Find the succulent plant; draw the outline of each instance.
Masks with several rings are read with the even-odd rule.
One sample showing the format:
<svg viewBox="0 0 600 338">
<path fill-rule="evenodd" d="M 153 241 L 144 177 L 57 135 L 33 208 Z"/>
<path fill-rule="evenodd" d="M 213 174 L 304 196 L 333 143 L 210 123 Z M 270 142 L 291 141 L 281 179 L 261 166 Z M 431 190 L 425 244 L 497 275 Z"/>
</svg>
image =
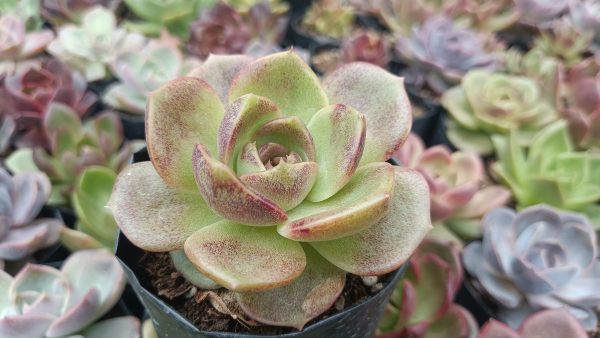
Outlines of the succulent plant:
<svg viewBox="0 0 600 338">
<path fill-rule="evenodd" d="M 516 7 L 513 0 L 500 0 L 496 1 L 480 0 L 469 0 L 464 2 L 464 11 L 459 11 L 456 20 L 462 24 L 478 30 L 490 32 L 497 32 L 508 28 L 516 22 L 517 22 L 520 16 L 520 12 Z"/>
<path fill-rule="evenodd" d="M 148 96 L 151 91 L 155 90 L 167 81 L 186 74 L 201 63 L 197 59 L 191 58 L 185 58 L 178 47 L 178 40 L 174 39 L 169 36 L 164 36 L 158 40 L 151 40 L 141 51 L 129 52 L 118 55 L 112 64 L 112 72 L 120 81 L 109 86 L 103 96 L 103 101 L 113 108 L 135 114 L 143 114 Z"/>
<path fill-rule="evenodd" d="M 477 281 L 482 291 L 491 297 L 500 307 L 498 314 L 500 319 L 515 329 L 530 314 L 541 309 L 565 308 L 589 330 L 596 329 L 597 318 L 593 308 L 600 305 L 600 261 L 597 256 L 598 251 L 596 234 L 589 220 L 581 214 L 556 211 L 544 205 L 537 205 L 524 209 L 517 213 L 509 208 L 498 208 L 491 211 L 483 218 L 482 223 L 484 230 L 483 240 L 471 243 L 465 247 L 463 261 L 466 269 Z"/>
<path fill-rule="evenodd" d="M 256 56 L 269 54 L 262 52 L 272 50 L 279 51 L 279 43 L 286 27 L 287 19 L 282 13 L 275 12 L 268 2 L 260 2 L 250 7 L 247 12 L 241 12 L 223 2 L 219 2 L 216 6 L 209 10 L 203 12 L 200 18 L 191 24 L 190 36 L 187 46 L 188 51 L 193 55 L 203 59 L 207 57 L 212 53 L 217 54 L 252 54 Z"/>
<path fill-rule="evenodd" d="M 44 120 L 43 128 L 50 141 L 50 148 L 48 152 L 45 148 L 21 149 L 12 153 L 6 160 L 6 164 L 11 171 L 16 172 L 29 169 L 26 164 L 33 162 L 34 167 L 46 173 L 52 182 L 52 197 L 49 204 L 65 204 L 72 193 L 76 179 L 85 168 L 94 165 L 100 165 L 118 171 L 127 164 L 132 153 L 132 146 L 127 143 L 122 146 L 123 140 L 122 124 L 116 114 L 109 112 L 105 112 L 83 124 L 79 117 L 69 107 L 59 104 L 52 104 Z"/>
<path fill-rule="evenodd" d="M 514 0 L 516 7 L 521 12 L 520 22 L 538 27 L 547 27 L 553 20 L 558 18 L 569 11 L 569 0 Z"/>
<path fill-rule="evenodd" d="M 394 158 L 403 166 L 416 170 L 422 174 L 429 186 L 431 201 L 431 218 L 434 223 L 443 223 L 464 238 L 475 238 L 481 236 L 481 231 L 479 227 L 480 219 L 485 213 L 494 208 L 504 205 L 510 198 L 510 190 L 498 185 L 484 185 L 485 177 L 484 164 L 477 153 L 465 151 L 459 151 L 452 153 L 445 145 L 437 145 L 426 149 L 423 141 L 416 134 L 410 134 L 403 146 L 394 154 Z"/>
<path fill-rule="evenodd" d="M 106 167 L 96 166 L 91 166 L 84 169 L 82 173 L 79 175 L 74 187 L 71 199 L 77 220 L 76 229 L 63 228 L 61 232 L 61 242 L 72 251 L 86 249 L 105 247 L 113 252 L 117 230 L 117 226 L 113 216 L 107 208 L 105 208 L 109 200 L 117 174 L 112 170 Z"/>
<path fill-rule="evenodd" d="M 0 15 L 10 14 L 11 15 L 16 15 L 22 19 L 25 23 L 26 31 L 36 31 L 41 29 L 43 23 L 41 19 L 40 12 L 40 6 L 39 4 L 40 0 L 5 0 L 0 3 Z"/>
<path fill-rule="evenodd" d="M 141 32 L 147 35 L 159 35 L 164 26 L 173 34 L 181 38 L 185 38 L 189 31 L 189 27 L 191 23 L 203 9 L 209 8 L 214 5 L 215 0 L 123 0 L 129 9 L 144 21 L 138 22 L 130 22 L 126 24 L 127 27 Z"/>
<path fill-rule="evenodd" d="M 3 105 L 4 112 L 16 122 L 16 146 L 47 146 L 47 140 L 41 128 L 42 122 L 50 104 L 55 102 L 70 106 L 80 117 L 96 102 L 97 96 L 87 90 L 86 81 L 79 73 L 71 71 L 62 63 L 57 60 L 51 59 L 38 64 L 31 64 L 5 76 L 0 86 L 0 100 Z"/>
<path fill-rule="evenodd" d="M 588 336 L 584 329 L 574 317 L 566 311 L 562 309 L 556 309 L 552 310 L 542 310 L 527 317 L 517 331 L 494 319 L 490 319 L 482 328 L 480 333 L 476 338 L 563 338 L 567 337 L 572 338 L 587 338 Z"/>
<path fill-rule="evenodd" d="M 600 3 L 593 0 L 569 0 L 569 11 L 572 24 L 583 34 L 593 37 L 594 41 L 594 48 L 596 51 L 600 51 Z"/>
<path fill-rule="evenodd" d="M 462 284 L 463 272 L 460 257 L 460 247 L 452 243 L 426 239 L 421 244 L 410 259 L 406 275 L 394 291 L 382 319 L 379 324 L 379 338 L 399 338 L 403 337 L 420 338 L 446 337 L 459 338 L 472 338 L 477 332 L 477 325 L 472 315 L 463 307 L 452 302 Z"/>
<path fill-rule="evenodd" d="M 50 183 L 46 175 L 39 173 L 22 173 L 11 177 L 4 169 L 0 168 L 0 270 L 4 265 L 4 260 L 18 260 L 23 259 L 38 250 L 53 245 L 58 241 L 61 224 L 60 220 L 44 218 L 34 220 L 38 215 L 41 209 L 48 199 L 50 192 Z"/>
<path fill-rule="evenodd" d="M 505 69 L 508 74 L 523 76 L 535 81 L 540 89 L 543 100 L 550 102 L 555 106 L 559 100 L 560 88 L 560 79 L 562 70 L 560 61 L 553 57 L 549 56 L 539 48 L 533 48 L 525 53 L 516 48 L 509 48 L 503 55 Z"/>
<path fill-rule="evenodd" d="M 587 35 L 581 34 L 578 30 L 574 28 L 569 20 L 554 20 L 547 29 L 541 30 L 541 34 L 534 42 L 534 46 L 548 56 L 555 57 L 568 66 L 571 66 L 580 63 L 585 54 L 591 49 L 592 37 Z"/>
<path fill-rule="evenodd" d="M 304 16 L 301 21 L 301 27 L 309 33 L 322 37 L 326 37 L 336 39 L 341 39 L 347 37 L 351 33 L 354 23 L 355 17 L 354 8 L 346 3 L 342 0 L 320 0 L 313 3 Z"/>
<path fill-rule="evenodd" d="M 10 147 L 12 138 L 16 127 L 14 120 L 10 117 L 3 113 L 0 113 L 0 156 L 4 155 Z"/>
<path fill-rule="evenodd" d="M 40 0 L 41 13 L 44 18 L 51 23 L 56 26 L 71 22 L 75 22 L 77 23 L 81 22 L 82 17 L 85 12 L 90 9 L 97 6 L 101 6 L 113 11 L 118 7 L 122 0 Z"/>
<path fill-rule="evenodd" d="M 60 27 L 58 31 L 58 37 L 48 47 L 48 52 L 75 69 L 80 70 L 88 81 L 94 81 L 106 78 L 108 74 L 107 66 L 118 54 L 133 51 L 138 52 L 146 42 L 142 35 L 129 32 L 122 27 L 118 27 L 114 13 L 103 7 L 97 6 L 83 13 L 81 25 L 67 24 Z"/>
<path fill-rule="evenodd" d="M 391 56 L 390 44 L 386 37 L 374 31 L 361 31 L 363 30 L 357 32 L 350 38 L 346 40 L 342 43 L 342 58 L 345 63 L 357 62 L 358 61 L 371 63 L 380 67 L 384 67 L 390 62 Z"/>
<path fill-rule="evenodd" d="M 542 90 L 535 80 L 527 77 L 497 73 L 493 73 L 483 70 L 472 70 L 465 75 L 460 85 L 452 88 L 443 94 L 441 101 L 443 105 L 449 112 L 452 118 L 446 121 L 448 137 L 454 145 L 460 149 L 473 151 L 483 154 L 491 154 L 494 149 L 491 139 L 494 135 L 507 135 L 512 128 L 521 130 L 519 142 L 526 145 L 534 133 L 542 127 L 557 119 L 558 115 L 553 103 L 544 98 Z"/>
<path fill-rule="evenodd" d="M 30 58 L 41 53 L 54 38 L 54 33 L 50 30 L 43 30 L 31 32 L 26 32 L 25 21 L 17 15 L 11 14 L 0 15 L 0 36 L 3 36 L 0 40 L 0 62 L 8 60 L 15 61 Z"/>
<path fill-rule="evenodd" d="M 467 29 L 457 26 L 450 18 L 442 16 L 435 16 L 429 18 L 417 26 L 413 26 L 410 36 L 398 36 L 395 48 L 398 55 L 413 68 L 419 69 L 421 73 L 425 74 L 425 80 L 431 89 L 438 93 L 442 93 L 450 86 L 459 82 L 465 73 L 474 68 L 481 68 L 489 70 L 495 69 L 499 60 L 499 55 L 494 51 L 496 44 L 492 36 Z"/>
<path fill-rule="evenodd" d="M 0 290 L 2 294 L 0 306 L 0 336 L 16 338 L 83 337 L 105 337 L 126 338 L 139 337 L 140 327 L 139 319 L 132 317 L 121 317 L 95 322 L 113 307 L 119 299 L 124 288 L 126 280 L 121 267 L 113 255 L 103 250 L 87 250 L 72 254 L 63 264 L 60 270 L 45 265 L 27 264 L 14 278 L 0 270 Z"/>
<path fill-rule="evenodd" d="M 587 148 L 600 148 L 600 58 L 589 58 L 572 67 L 566 71 L 563 80 L 563 98 L 566 105 L 564 114 L 569 123 L 571 134 L 574 140 L 580 147 Z"/>
<path fill-rule="evenodd" d="M 250 63 L 245 56 L 213 56 L 189 76 L 170 81 L 151 95 L 146 114 L 146 139 L 151 162 L 134 163 L 119 174 L 109 204 L 119 227 L 134 244 L 148 251 L 182 250 L 197 270 L 218 284 L 236 292 L 238 304 L 249 316 L 259 322 L 301 329 L 307 322 L 329 308 L 343 289 L 346 272 L 361 275 L 379 275 L 392 271 L 405 262 L 430 228 L 428 188 L 424 179 L 416 172 L 384 163 L 409 134 L 411 116 L 410 107 L 401 79 L 376 66 L 364 63 L 352 63 L 330 74 L 321 85 L 315 74 L 292 50 L 260 58 Z"/>
<path fill-rule="evenodd" d="M 511 189 L 519 207 L 523 207 L 543 203 L 563 209 L 586 213 L 595 225 L 600 226 L 600 208 L 597 204 L 600 199 L 600 153 L 589 151 L 577 151 L 570 137 L 567 122 L 561 120 L 553 123 L 542 129 L 533 137 L 530 147 L 526 150 L 518 144 L 518 136 L 516 131 L 511 133 L 508 138 L 501 138 L 497 137 L 493 139 L 496 150 L 498 161 L 492 165 L 493 172 Z"/>
</svg>

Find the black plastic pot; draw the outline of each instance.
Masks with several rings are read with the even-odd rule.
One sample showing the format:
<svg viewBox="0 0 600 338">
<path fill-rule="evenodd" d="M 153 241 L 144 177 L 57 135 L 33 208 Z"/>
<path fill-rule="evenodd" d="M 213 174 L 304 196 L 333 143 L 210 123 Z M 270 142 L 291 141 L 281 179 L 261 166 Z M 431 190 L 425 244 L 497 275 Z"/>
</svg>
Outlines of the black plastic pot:
<svg viewBox="0 0 600 338">
<path fill-rule="evenodd" d="M 119 115 L 121 122 L 123 126 L 124 135 L 127 140 L 145 140 L 145 117 L 143 114 L 139 115 L 133 115 L 120 112 Z"/>
<path fill-rule="evenodd" d="M 123 235 L 119 233 L 116 252 L 117 257 L 123 266 L 130 284 L 150 314 L 159 337 L 164 338 L 170 337 L 177 338 L 199 338 L 220 337 L 243 338 L 260 337 L 265 338 L 277 336 L 271 336 L 221 332 L 211 332 L 201 331 L 163 301 L 142 286 L 135 274 L 139 261 L 144 252 L 135 246 Z M 395 286 L 403 275 L 406 265 L 393 273 L 384 283 L 383 289 L 365 301 L 314 324 L 306 327 L 303 331 L 284 334 L 276 337 L 299 338 L 341 338 L 356 337 L 361 338 L 372 337 L 376 329 L 380 318 Z"/>
<path fill-rule="evenodd" d="M 442 116 L 444 112 L 443 108 L 439 104 L 420 95 L 413 89 L 407 85 L 406 90 L 412 105 L 420 107 L 423 111 L 421 115 L 413 118 L 412 128 L 411 131 L 419 136 L 425 143 L 428 147 L 434 145 L 443 143 L 443 140 L 439 140 L 439 134 L 444 132 L 440 129 L 443 125 Z"/>
</svg>

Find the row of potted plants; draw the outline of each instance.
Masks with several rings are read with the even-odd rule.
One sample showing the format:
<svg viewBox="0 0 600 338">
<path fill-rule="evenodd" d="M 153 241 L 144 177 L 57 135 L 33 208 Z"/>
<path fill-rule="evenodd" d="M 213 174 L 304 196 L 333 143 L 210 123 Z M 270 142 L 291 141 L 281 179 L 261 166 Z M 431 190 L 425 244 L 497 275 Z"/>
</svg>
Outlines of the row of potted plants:
<svg viewBox="0 0 600 338">
<path fill-rule="evenodd" d="M 600 157 L 599 146 L 600 82 L 598 43 L 600 16 L 594 1 L 507 0 L 493 3 L 475 0 L 441 2 L 386 0 L 372 2 L 182 1 L 95 1 L 25 0 L 0 4 L 0 94 L 0 151 L 2 155 L 0 245 L 3 291 L 0 315 L 0 337 L 56 337 L 76 334 L 87 337 L 179 336 L 184 337 L 265 335 L 312 336 L 381 335 L 385 337 L 581 337 L 597 334 L 600 270 L 596 229 L 600 226 Z M 155 324 L 139 325 L 144 312 L 133 296 L 119 302 L 128 276 L 126 294 L 137 293 Z M 462 296 L 467 289 L 477 302 L 469 304 Z M 107 253 L 115 250 L 124 269 Z"/>
</svg>

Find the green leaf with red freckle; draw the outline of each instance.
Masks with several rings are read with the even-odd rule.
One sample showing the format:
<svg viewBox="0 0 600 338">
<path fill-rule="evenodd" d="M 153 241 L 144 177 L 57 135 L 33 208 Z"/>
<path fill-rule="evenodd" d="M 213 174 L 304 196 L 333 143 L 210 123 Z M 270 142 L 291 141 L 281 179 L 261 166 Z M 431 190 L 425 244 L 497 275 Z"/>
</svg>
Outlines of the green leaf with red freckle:
<svg viewBox="0 0 600 338">
<path fill-rule="evenodd" d="M 370 227 L 382 218 L 388 210 L 390 196 L 393 194 L 394 178 L 394 171 L 390 164 L 382 162 L 367 165 L 359 169 L 345 187 L 333 197 L 325 201 L 317 203 L 305 201 L 289 212 L 289 221 L 277 227 L 278 231 L 282 236 L 298 241 L 326 241 L 348 236 Z"/>
<path fill-rule="evenodd" d="M 418 172 L 394 166 L 395 181 L 393 194 L 390 199 L 389 210 L 383 218 L 367 229 L 354 235 L 335 240 L 310 243 L 322 256 L 335 265 L 348 272 L 359 275 L 379 275 L 387 273 L 396 269 L 404 263 L 418 246 L 426 234 L 432 229 L 429 211 L 429 191 L 426 181 Z"/>
<path fill-rule="evenodd" d="M 260 158 L 255 142 L 252 142 L 245 145 L 239 153 L 236 163 L 236 170 L 237 175 L 243 175 L 243 174 L 260 172 L 266 170 Z"/>
<path fill-rule="evenodd" d="M 308 201 L 317 202 L 328 199 L 340 190 L 350 180 L 356 169 L 362 156 L 365 142 L 366 126 L 363 114 L 345 105 L 338 104 L 323 108 L 313 116 L 308 126 L 314 141 L 317 157 L 316 161 L 319 165 L 319 173 L 316 183 L 307 197 Z"/>
<path fill-rule="evenodd" d="M 289 151 L 293 151 L 300 155 L 304 161 L 315 161 L 316 157 L 313 139 L 309 131 L 302 121 L 298 117 L 293 116 L 276 119 L 265 124 L 255 133 L 254 138 L 258 147 L 268 143 L 275 143 L 283 146 Z"/>
<path fill-rule="evenodd" d="M 274 202 L 263 196 L 252 191 L 242 183 L 231 169 L 221 162 L 211 157 L 203 145 L 197 144 L 193 152 L 193 166 L 197 185 L 201 195 L 212 210 L 226 219 L 244 224 L 262 226 L 279 224 L 287 220 L 286 212 Z"/>
<path fill-rule="evenodd" d="M 367 123 L 367 130 L 364 154 L 361 160 L 361 165 L 371 162 L 386 161 L 401 145 L 408 136 L 412 122 L 412 115 L 410 103 L 404 87 L 403 79 L 391 74 L 383 69 L 368 63 L 357 62 L 348 64 L 331 73 L 325 78 L 323 85 L 331 103 L 340 103 L 350 106 L 365 115 Z"/>
<path fill-rule="evenodd" d="M 270 325 L 294 327 L 300 330 L 311 320 L 320 315 L 332 306 L 343 290 L 345 283 L 345 272 L 336 267 L 323 258 L 312 248 L 304 246 L 307 261 L 306 267 L 302 275 L 289 285 L 271 290 L 260 292 L 242 292 L 236 294 L 238 303 L 246 314 L 256 321 Z"/>
<path fill-rule="evenodd" d="M 227 108 L 218 132 L 217 139 L 218 154 L 220 161 L 230 166 L 232 166 L 234 160 L 246 144 L 252 141 L 252 137 L 257 130 L 265 123 L 274 119 L 281 117 L 282 113 L 274 103 L 266 98 L 257 96 L 252 94 L 248 94 L 241 97 L 230 104 Z"/>
<path fill-rule="evenodd" d="M 143 249 L 150 251 L 169 251 L 181 249 L 186 238 L 202 227 L 223 219 L 211 211 L 201 196 L 178 191 L 166 185 L 150 162 L 140 162 L 126 167 L 117 178 L 109 204 L 111 210 L 119 227 L 131 242 Z"/>
<path fill-rule="evenodd" d="M 223 221 L 199 230 L 187 239 L 184 248 L 186 255 L 195 266 L 205 275 L 219 284 L 231 290 L 240 291 L 262 290 L 284 286 L 289 284 L 301 274 L 306 265 L 306 257 L 300 243 L 289 240 L 278 235 L 274 227 L 255 227 L 243 225 L 227 221 Z"/>
<path fill-rule="evenodd" d="M 214 88 L 220 98 L 221 102 L 226 103 L 228 100 L 228 94 L 231 83 L 240 70 L 246 65 L 252 61 L 252 57 L 245 55 L 221 55 L 211 54 L 202 64 L 202 65 L 190 72 L 188 76 L 201 78 Z"/>
<path fill-rule="evenodd" d="M 146 139 L 149 156 L 158 173 L 169 186 L 182 190 L 191 191 L 196 190 L 192 168 L 191 157 L 195 144 L 202 143 L 211 151 L 217 152 L 216 136 L 224 113 L 224 109 L 214 89 L 207 83 L 201 79 L 190 77 L 182 77 L 169 82 L 151 94 L 148 103 L 146 117 Z"/>
<path fill-rule="evenodd" d="M 319 79 L 305 62 L 291 50 L 274 54 L 255 60 L 244 67 L 232 83 L 229 93 L 229 103 L 244 95 L 250 93 L 268 98 L 274 102 L 287 116 L 298 116 L 304 123 L 308 122 L 317 111 L 328 104 L 327 97 L 321 87 Z"/>
<path fill-rule="evenodd" d="M 315 182 L 318 172 L 318 165 L 314 162 L 303 162 L 290 164 L 283 161 L 269 170 L 240 176 L 240 180 L 250 189 L 268 198 L 285 210 L 289 210 L 295 207 L 303 201 Z"/>
</svg>

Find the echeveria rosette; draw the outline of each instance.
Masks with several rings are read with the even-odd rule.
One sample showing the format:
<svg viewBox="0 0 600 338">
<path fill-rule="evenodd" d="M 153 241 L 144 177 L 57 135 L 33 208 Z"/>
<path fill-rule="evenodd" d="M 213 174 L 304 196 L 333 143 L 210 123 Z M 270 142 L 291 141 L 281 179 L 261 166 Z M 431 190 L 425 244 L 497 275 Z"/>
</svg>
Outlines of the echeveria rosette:
<svg viewBox="0 0 600 338">
<path fill-rule="evenodd" d="M 400 337 L 423 338 L 445 337 L 460 338 L 472 338 L 477 332 L 477 324 L 471 314 L 463 307 L 453 302 L 455 296 L 462 284 L 463 273 L 460 255 L 462 250 L 455 243 L 425 239 L 409 260 L 409 264 L 405 277 L 394 291 L 382 319 L 379 324 L 379 338 L 396 338 Z"/>
<path fill-rule="evenodd" d="M 380 275 L 398 268 L 409 256 L 430 228 L 428 186 L 418 173 L 384 163 L 409 134 L 411 117 L 410 107 L 401 79 L 365 62 L 350 64 L 329 75 L 322 84 L 301 58 L 290 51 L 264 57 L 251 62 L 244 56 L 212 56 L 193 75 L 170 81 L 151 95 L 146 116 L 146 140 L 151 161 L 132 164 L 118 176 L 109 205 L 121 230 L 135 245 L 150 251 L 182 250 L 199 271 L 220 285 L 235 291 L 241 308 L 252 318 L 264 323 L 300 328 L 331 306 L 344 287 L 345 272 L 361 275 Z"/>
<path fill-rule="evenodd" d="M 564 18 L 559 20 L 555 20 L 545 29 L 541 30 L 541 35 L 534 40 L 534 49 L 538 49 L 548 56 L 558 59 L 563 64 L 567 66 L 574 66 L 581 62 L 584 57 L 588 54 L 591 49 L 592 41 L 593 37 L 582 33 L 574 27 L 568 19 Z"/>
<path fill-rule="evenodd" d="M 577 318 L 587 330 L 596 330 L 597 317 L 593 309 L 600 304 L 600 261 L 598 257 L 597 238 L 592 225 L 588 219 L 580 214 L 557 211 L 545 205 L 537 205 L 524 209 L 517 213 L 509 208 L 498 208 L 489 212 L 482 221 L 484 232 L 482 241 L 473 242 L 465 247 L 463 259 L 466 270 L 476 279 L 482 290 L 494 300 L 500 307 L 498 314 L 500 319 L 515 328 L 530 314 L 541 309 L 564 308 Z"/>
<path fill-rule="evenodd" d="M 563 338 L 567 337 L 572 338 L 587 338 L 588 334 L 578 321 L 568 312 L 563 309 L 541 310 L 526 318 L 516 331 L 499 321 L 491 319 L 483 325 L 477 338 Z"/>
<path fill-rule="evenodd" d="M 568 126 L 566 121 L 556 121 L 541 130 L 534 136 L 528 149 L 519 145 L 516 131 L 512 132 L 508 138 L 493 137 L 498 161 L 492 165 L 493 172 L 510 188 L 519 208 L 543 203 L 551 205 L 562 209 L 585 213 L 596 226 L 600 228 L 600 207 L 597 203 L 600 199 L 600 153 L 592 151 L 577 151 L 569 134 Z"/>
<path fill-rule="evenodd" d="M 117 26 L 117 20 L 113 12 L 101 6 L 97 6 L 85 12 L 80 25 L 68 24 L 61 26 L 58 30 L 58 36 L 47 48 L 48 52 L 71 67 L 83 73 L 87 81 L 95 81 L 105 79 L 109 74 L 107 66 L 118 54 L 132 51 L 139 52 L 146 42 L 145 37 L 139 34 L 130 32 L 123 28 Z"/>
<path fill-rule="evenodd" d="M 152 40 L 139 51 L 133 51 L 117 55 L 111 64 L 112 72 L 120 81 L 110 85 L 103 95 L 103 102 L 115 109 L 134 114 L 143 114 L 149 93 L 157 89 L 167 81 L 186 74 L 199 65 L 200 61 L 194 58 L 185 57 L 178 47 L 178 40 L 165 34 L 159 39 Z"/>
<path fill-rule="evenodd" d="M 324 37 L 334 39 L 342 39 L 346 37 L 351 33 L 354 23 L 355 15 L 353 7 L 348 5 L 344 1 L 338 0 L 320 0 L 313 3 L 307 11 L 301 21 L 301 27 L 309 33 L 318 37 Z"/>
<path fill-rule="evenodd" d="M 426 149 L 423 141 L 416 135 L 411 133 L 401 148 L 394 154 L 394 158 L 403 166 L 416 170 L 425 178 L 429 186 L 431 201 L 431 218 L 434 225 L 445 226 L 460 237 L 466 239 L 478 238 L 482 233 L 479 225 L 481 217 L 491 209 L 504 205 L 510 198 L 510 191 L 505 187 L 498 185 L 484 185 L 486 180 L 483 162 L 477 153 L 466 151 L 457 151 L 453 153 L 445 145 L 437 145 Z"/>
<path fill-rule="evenodd" d="M 27 32 L 25 22 L 22 18 L 14 14 L 5 14 L 0 16 L 0 63 L 8 61 L 16 61 L 31 58 L 43 52 L 46 47 L 54 38 L 54 33 L 50 30 L 46 29 L 32 32 Z"/>
<path fill-rule="evenodd" d="M 453 87 L 443 94 L 441 101 L 452 117 L 446 121 L 448 139 L 459 149 L 474 151 L 480 154 L 492 154 L 494 149 L 491 139 L 494 135 L 507 135 L 511 129 L 517 129 L 521 131 L 521 137 L 519 141 L 523 144 L 530 142 L 531 136 L 542 127 L 557 119 L 558 115 L 554 103 L 547 100 L 537 82 L 527 77 L 488 72 L 484 70 L 472 70 L 464 76 L 461 85 Z"/>
<path fill-rule="evenodd" d="M 62 223 L 56 219 L 43 218 L 35 220 L 43 206 L 49 198 L 51 186 L 49 181 L 45 174 L 32 172 L 17 174 L 13 176 L 9 175 L 4 169 L 0 168 L 0 269 L 4 267 L 4 260 L 21 260 L 38 250 L 53 245 L 58 241 L 59 233 Z"/>
<path fill-rule="evenodd" d="M 519 21 L 526 24 L 542 28 L 548 26 L 553 20 L 558 18 L 569 11 L 569 0 L 514 0 L 516 7 L 521 14 Z"/>
<path fill-rule="evenodd" d="M 15 338 L 85 337 L 105 337 L 126 338 L 139 337 L 140 323 L 136 317 L 119 317 L 98 322 L 95 322 L 111 309 L 119 299 L 126 283 L 125 275 L 115 257 L 106 250 L 84 250 L 71 255 L 63 264 L 60 270 L 47 265 L 27 264 L 14 278 L 0 270 L 0 336 Z"/>
<path fill-rule="evenodd" d="M 66 23 L 73 22 L 77 23 L 81 22 L 82 17 L 87 10 L 97 6 L 101 6 L 113 11 L 118 7 L 122 0 L 40 0 L 41 13 L 44 18 L 55 26 L 59 26 Z"/>
<path fill-rule="evenodd" d="M 411 68 L 418 69 L 419 73 L 423 73 L 428 86 L 436 92 L 441 94 L 452 85 L 458 83 L 469 70 L 479 68 L 493 70 L 497 67 L 499 59 L 493 37 L 489 34 L 481 33 L 460 27 L 448 17 L 442 16 L 433 16 L 418 25 L 413 26 L 411 33 L 406 35 L 398 35 L 395 48 L 396 52 Z M 416 78 L 413 82 L 417 82 Z"/>
<path fill-rule="evenodd" d="M 518 21 L 520 14 L 514 3 L 514 0 L 499 0 L 495 1 L 479 0 L 469 0 L 463 2 L 464 6 L 464 11 L 459 11 L 455 20 L 462 24 L 480 31 L 495 32 L 501 31 L 508 28 Z"/>
<path fill-rule="evenodd" d="M 27 31 L 35 31 L 39 30 L 42 26 L 43 22 L 40 15 L 40 0 L 5 0 L 0 3 L 0 15 L 8 14 L 12 15 L 16 15 L 22 19 L 25 22 Z"/>
</svg>

